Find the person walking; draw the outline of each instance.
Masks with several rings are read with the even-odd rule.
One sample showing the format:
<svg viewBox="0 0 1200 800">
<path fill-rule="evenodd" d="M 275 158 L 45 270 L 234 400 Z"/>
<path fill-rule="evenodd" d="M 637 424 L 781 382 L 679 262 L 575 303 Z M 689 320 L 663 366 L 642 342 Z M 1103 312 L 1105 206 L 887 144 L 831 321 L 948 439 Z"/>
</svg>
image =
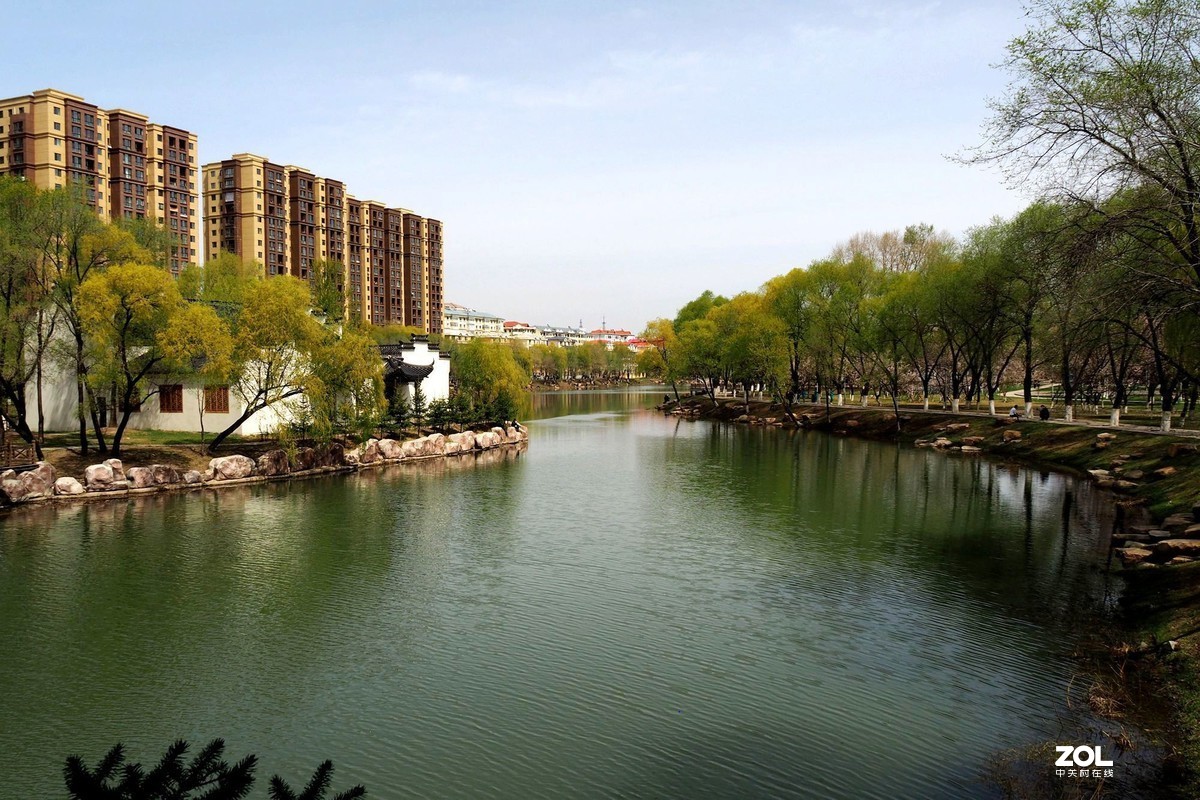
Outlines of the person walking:
<svg viewBox="0 0 1200 800">
<path fill-rule="evenodd" d="M 1039 414 L 1039 418 L 1043 421 L 1048 421 L 1050 418 L 1050 412 L 1048 408 L 1044 404 L 1040 406 Z"/>
</svg>

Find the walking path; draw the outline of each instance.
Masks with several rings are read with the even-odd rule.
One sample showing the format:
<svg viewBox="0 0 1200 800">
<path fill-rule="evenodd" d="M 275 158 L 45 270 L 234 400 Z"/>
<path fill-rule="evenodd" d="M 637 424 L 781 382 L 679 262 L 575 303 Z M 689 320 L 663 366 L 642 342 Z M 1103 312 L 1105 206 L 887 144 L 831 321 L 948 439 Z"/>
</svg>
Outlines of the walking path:
<svg viewBox="0 0 1200 800">
<path fill-rule="evenodd" d="M 1106 422 L 1095 420 L 1078 420 L 1070 422 L 1060 419 L 1050 419 L 1047 424 L 1093 428 L 1110 431 L 1120 430 L 1148 434 L 1175 436 L 1185 438 L 1200 438 L 1200 430 L 1176 429 L 1166 432 L 1162 431 L 1157 425 L 1140 425 L 1124 423 L 1118 426 L 1112 426 Z M 946 409 L 931 408 L 927 410 L 919 406 L 900 404 L 901 412 L 909 412 L 946 415 L 947 416 L 968 416 L 994 418 L 1007 416 L 1007 411 L 993 415 L 985 411 L 971 410 L 961 410 L 956 412 Z M 825 409 L 824 403 L 802 402 L 793 402 L 793 408 L 803 406 Z M 841 406 L 831 405 L 831 409 L 835 408 L 849 410 L 864 408 L 860 403 L 848 403 Z M 772 402 L 771 398 L 759 394 L 756 399 L 763 402 Z M 890 409 L 889 405 L 865 406 L 869 408 Z M 742 399 L 742 394 L 729 394 L 730 398 Z M 1021 421 L 1038 421 L 1035 419 L 1022 416 Z M 725 397 L 724 393 L 718 392 L 718 397 Z"/>
</svg>

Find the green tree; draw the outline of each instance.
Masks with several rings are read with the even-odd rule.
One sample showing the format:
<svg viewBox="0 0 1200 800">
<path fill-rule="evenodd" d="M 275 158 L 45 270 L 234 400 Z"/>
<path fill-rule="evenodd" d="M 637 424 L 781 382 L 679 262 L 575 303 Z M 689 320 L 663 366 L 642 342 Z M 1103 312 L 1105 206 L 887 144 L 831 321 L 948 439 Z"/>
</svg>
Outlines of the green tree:
<svg viewBox="0 0 1200 800">
<path fill-rule="evenodd" d="M 679 332 L 679 375 L 700 382 L 706 392 L 715 400 L 715 390 L 722 377 L 723 371 L 723 350 L 718 327 L 713 320 L 707 318 L 688 321 Z"/>
<path fill-rule="evenodd" d="M 1156 274 L 1163 290 L 1186 292 L 1194 300 L 1200 292 L 1200 161 L 1195 150 L 1200 139 L 1200 70 L 1195 69 L 1200 42 L 1200 2 L 1196 0 L 1036 0 L 1029 6 L 1030 29 L 1010 42 L 1003 67 L 1013 78 L 1008 92 L 994 102 L 985 141 L 966 157 L 970 162 L 997 162 L 1016 180 L 1030 179 L 1062 197 L 1099 202 L 1114 191 L 1131 189 L 1123 216 L 1136 236 L 1153 245 L 1145 252 L 1157 262 Z"/>
<path fill-rule="evenodd" d="M 225 745 L 223 739 L 214 739 L 189 762 L 184 761 L 190 745 L 182 739 L 169 746 L 157 765 L 147 771 L 138 763 L 127 763 L 123 745 L 117 744 L 91 769 L 78 755 L 69 756 L 64 767 L 64 780 L 71 800 L 185 800 L 202 797 L 206 800 L 240 800 L 248 795 L 253 785 L 257 759 L 253 754 L 232 765 L 222 758 Z"/>
<path fill-rule="evenodd" d="M 711 310 L 708 317 L 716 326 L 724 375 L 732 382 L 742 386 L 748 411 L 751 386 L 760 385 L 778 395 L 782 394 L 779 388 L 787 382 L 787 346 L 782 322 L 768 311 L 764 298 L 761 294 L 747 292 L 736 295 L 731 301 Z"/>
<path fill-rule="evenodd" d="M 166 270 L 171 270 L 173 255 L 178 263 L 181 240 L 179 233 L 175 233 L 147 218 L 117 218 L 113 224 L 122 230 L 128 232 L 132 238 L 149 256 L 147 262 Z"/>
<path fill-rule="evenodd" d="M 683 376 L 679 369 L 679 341 L 673 321 L 664 318 L 660 318 L 648 322 L 641 334 L 640 338 L 652 344 L 662 364 L 662 374 L 671 384 L 676 401 L 680 400 L 676 381 Z"/>
<path fill-rule="evenodd" d="M 64 781 L 71 800 L 240 800 L 247 797 L 254 784 L 258 758 L 252 754 L 231 765 L 223 757 L 225 742 L 215 738 L 188 762 L 186 758 L 189 747 L 188 741 L 179 740 L 169 746 L 157 764 L 148 770 L 136 762 L 127 762 L 124 747 L 117 743 L 93 769 L 78 755 L 68 756 L 64 768 Z M 333 764 L 328 760 L 319 765 L 304 789 L 296 793 L 278 774 L 271 778 L 268 793 L 271 800 L 324 800 L 332 782 Z M 365 788 L 359 785 L 333 796 L 332 800 L 355 800 L 366 796 Z"/>
<path fill-rule="evenodd" d="M 39 194 L 35 226 L 40 251 L 39 255 L 57 312 L 59 321 L 71 342 L 67 357 L 75 370 L 80 452 L 85 456 L 89 450 L 87 423 L 90 417 L 100 453 L 108 453 L 100 418 L 101 402 L 88 378 L 90 364 L 85 331 L 78 304 L 80 286 L 95 272 L 99 272 L 116 263 L 146 263 L 151 257 L 128 232 L 102 222 L 88 205 L 78 186 Z"/>
<path fill-rule="evenodd" d="M 167 349 L 163 345 L 162 336 L 172 318 L 183 310 L 184 302 L 170 274 L 155 266 L 144 264 L 120 264 L 90 275 L 79 288 L 77 306 L 83 329 L 93 352 L 90 380 L 101 392 L 108 386 L 115 386 L 118 399 L 119 421 L 112 439 L 111 452 L 119 457 L 122 438 L 130 417 L 138 403 L 156 392 L 150 388 L 149 379 L 169 366 Z"/>
<path fill-rule="evenodd" d="M 351 329 L 345 329 L 339 334 L 327 329 L 316 347 L 312 349 L 309 381 L 306 391 L 311 406 L 314 428 L 324 437 L 330 437 L 336 428 L 343 427 L 365 439 L 381 420 L 385 407 L 383 364 L 373 340 L 365 333 Z"/>
<path fill-rule="evenodd" d="M 263 278 L 263 267 L 256 262 L 242 259 L 233 253 L 222 251 L 214 258 L 206 261 L 200 273 L 199 299 L 216 304 L 225 304 L 236 307 L 246 303 Z"/>
<path fill-rule="evenodd" d="M 452 422 L 452 410 L 450 402 L 446 399 L 438 398 L 433 400 L 429 403 L 428 414 L 428 421 L 430 426 L 436 430 L 443 433 L 449 430 Z"/>
<path fill-rule="evenodd" d="M 327 760 L 320 765 L 310 780 L 301 791 L 294 791 L 280 776 L 273 776 L 270 783 L 269 800 L 324 800 L 332 782 L 333 767 L 332 762 Z M 361 784 L 334 796 L 330 800 L 355 800 L 366 796 L 366 790 Z"/>
<path fill-rule="evenodd" d="M 211 306 L 203 303 L 188 303 L 180 312 L 171 316 L 158 338 L 169 365 L 195 382 L 202 440 L 205 436 L 204 417 L 206 410 L 205 393 L 210 386 L 227 386 L 233 376 L 233 336 L 228 324 Z"/>
<path fill-rule="evenodd" d="M 42 459 L 41 440 L 29 427 L 26 388 L 33 383 L 36 389 L 37 419 L 41 422 L 41 375 L 47 350 L 58 318 L 51 300 L 51 289 L 41 268 L 36 222 L 38 194 L 31 184 L 6 176 L 0 176 L 0 411 L 11 429 L 34 446 L 37 457 Z"/>
<path fill-rule="evenodd" d="M 400 385 L 397 385 L 388 399 L 388 418 L 397 431 L 402 432 L 409 428 L 412 423 L 412 413 L 411 406 Z"/>
<path fill-rule="evenodd" d="M 511 349 L 505 343 L 474 339 L 456 346 L 451 363 L 452 377 L 459 391 L 467 398 L 474 409 L 481 409 L 494 403 L 503 393 L 517 407 L 518 413 L 529 403 L 529 386 L 532 375 L 522 370 Z"/>
<path fill-rule="evenodd" d="M 706 318 L 711 309 L 728 302 L 728 298 L 715 294 L 710 290 L 705 290 L 698 297 L 687 303 L 680 309 L 672 322 L 674 330 L 678 332 L 689 322 Z"/>
<path fill-rule="evenodd" d="M 414 382 L 411 398 L 411 414 L 412 420 L 419 434 L 425 421 L 428 410 L 428 405 L 426 396 L 421 386 L 421 381 Z"/>
<path fill-rule="evenodd" d="M 324 330 L 309 312 L 310 300 L 308 288 L 303 282 L 289 276 L 275 276 L 251 286 L 236 319 L 234 338 L 234 373 L 236 378 L 231 386 L 233 393 L 241 400 L 243 411 L 232 423 L 217 435 L 209 446 L 209 451 L 214 452 L 224 440 L 255 414 L 266 408 L 301 394 L 311 383 L 314 352 L 324 340 Z"/>
<path fill-rule="evenodd" d="M 313 307 L 329 321 L 342 321 L 345 316 L 344 268 L 342 262 L 326 259 L 316 259 L 311 267 L 310 282 Z"/>
<path fill-rule="evenodd" d="M 812 309 L 813 301 L 809 273 L 805 270 L 797 268 L 770 280 L 765 286 L 766 303 L 770 311 L 780 322 L 788 355 L 788 378 L 787 399 L 789 403 L 800 395 L 802 366 L 806 357 L 806 340 L 812 324 Z"/>
</svg>

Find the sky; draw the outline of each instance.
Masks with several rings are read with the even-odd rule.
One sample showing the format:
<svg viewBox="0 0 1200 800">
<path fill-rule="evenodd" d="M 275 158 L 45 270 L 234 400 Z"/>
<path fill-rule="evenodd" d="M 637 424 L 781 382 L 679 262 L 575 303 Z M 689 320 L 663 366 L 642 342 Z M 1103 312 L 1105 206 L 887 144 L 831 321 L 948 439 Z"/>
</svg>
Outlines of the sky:
<svg viewBox="0 0 1200 800">
<path fill-rule="evenodd" d="M 856 232 L 894 230 L 923 221 L 954 235 L 1025 206 L 1030 198 L 1006 187 L 998 172 L 949 159 L 980 140 L 988 98 L 1002 95 L 1008 78 L 997 68 L 1007 42 L 1027 24 L 1017 0 L 722 2 L 296 2 L 73 3 L 49 0 L 6 9 L 10 36 L 0 54 L 0 97 L 53 86 L 106 108 L 122 107 L 197 133 L 201 164 L 247 151 L 344 181 L 352 194 L 443 220 L 445 228 L 445 300 L 529 323 L 641 328 L 648 319 L 666 316 L 706 289 L 728 295 L 755 289 L 770 278 L 820 258 Z"/>
</svg>

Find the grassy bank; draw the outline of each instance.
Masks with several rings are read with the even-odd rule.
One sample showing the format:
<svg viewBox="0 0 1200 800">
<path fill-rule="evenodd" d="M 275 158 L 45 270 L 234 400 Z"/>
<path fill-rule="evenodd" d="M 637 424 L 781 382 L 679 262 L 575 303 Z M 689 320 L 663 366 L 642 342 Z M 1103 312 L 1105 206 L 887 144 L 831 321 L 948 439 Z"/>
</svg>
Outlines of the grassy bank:
<svg viewBox="0 0 1200 800">
<path fill-rule="evenodd" d="M 1200 450 L 1195 439 L 1126 430 L 1020 421 L 969 414 L 958 415 L 901 409 L 899 431 L 891 408 L 795 406 L 790 417 L 783 405 L 732 400 L 693 397 L 663 405 L 664 411 L 726 422 L 821 430 L 833 434 L 920 445 L 947 439 L 950 447 L 976 447 L 982 456 L 1089 476 L 1088 470 L 1105 470 L 1125 481 L 1113 499 L 1122 504 L 1144 506 L 1156 520 L 1178 513 L 1190 514 L 1200 500 Z M 1100 672 L 1118 674 L 1125 686 L 1117 692 L 1158 707 L 1166 706 L 1169 730 L 1150 732 L 1153 738 L 1168 743 L 1168 765 L 1182 765 L 1178 797 L 1200 797 L 1200 563 L 1124 570 L 1127 586 L 1123 601 L 1124 628 L 1114 632 L 1108 663 L 1096 667 Z"/>
</svg>

